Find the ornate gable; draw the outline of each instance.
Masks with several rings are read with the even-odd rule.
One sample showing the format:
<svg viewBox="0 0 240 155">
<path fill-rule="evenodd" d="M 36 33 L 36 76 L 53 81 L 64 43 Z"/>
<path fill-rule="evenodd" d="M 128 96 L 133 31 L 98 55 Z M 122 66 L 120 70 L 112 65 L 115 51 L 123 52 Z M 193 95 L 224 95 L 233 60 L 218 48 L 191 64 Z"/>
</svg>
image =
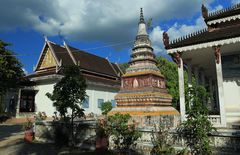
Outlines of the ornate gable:
<svg viewBox="0 0 240 155">
<path fill-rule="evenodd" d="M 55 67 L 57 64 L 55 59 L 50 48 L 48 47 L 46 47 L 43 52 L 40 58 L 40 61 L 39 62 L 36 70 L 40 70 L 48 68 Z"/>
</svg>

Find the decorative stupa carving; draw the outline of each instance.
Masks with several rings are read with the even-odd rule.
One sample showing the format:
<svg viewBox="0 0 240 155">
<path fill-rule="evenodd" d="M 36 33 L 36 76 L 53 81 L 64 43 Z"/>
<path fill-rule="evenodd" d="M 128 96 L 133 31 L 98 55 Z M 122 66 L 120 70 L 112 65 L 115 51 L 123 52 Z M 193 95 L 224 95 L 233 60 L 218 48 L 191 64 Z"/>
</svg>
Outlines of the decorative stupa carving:
<svg viewBox="0 0 240 155">
<path fill-rule="evenodd" d="M 140 20 L 138 24 L 138 30 L 136 38 L 132 50 L 131 59 L 129 62 L 129 68 L 127 68 L 126 73 L 122 76 L 121 81 L 121 89 L 115 97 L 117 103 L 117 107 L 110 111 L 109 116 L 118 112 L 124 114 L 128 113 L 132 116 L 137 117 L 147 116 L 174 115 L 179 115 L 178 111 L 172 107 L 172 98 L 170 94 L 168 94 L 165 83 L 165 79 L 158 68 L 155 54 L 154 54 L 148 34 L 146 30 L 146 25 L 144 19 L 142 8 L 141 9 L 140 16 Z"/>
</svg>

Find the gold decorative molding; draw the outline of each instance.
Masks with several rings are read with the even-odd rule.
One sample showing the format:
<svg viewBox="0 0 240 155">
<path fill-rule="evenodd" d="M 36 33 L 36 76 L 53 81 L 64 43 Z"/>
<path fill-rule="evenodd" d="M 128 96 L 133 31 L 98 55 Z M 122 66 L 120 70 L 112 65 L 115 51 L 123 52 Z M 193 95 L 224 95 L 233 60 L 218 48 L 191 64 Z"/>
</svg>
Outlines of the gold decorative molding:
<svg viewBox="0 0 240 155">
<path fill-rule="evenodd" d="M 46 49 L 46 51 L 43 55 L 43 59 L 40 61 L 40 65 L 39 69 L 41 69 L 53 67 L 57 65 L 55 60 L 50 49 L 48 49 L 50 48 Z"/>
</svg>

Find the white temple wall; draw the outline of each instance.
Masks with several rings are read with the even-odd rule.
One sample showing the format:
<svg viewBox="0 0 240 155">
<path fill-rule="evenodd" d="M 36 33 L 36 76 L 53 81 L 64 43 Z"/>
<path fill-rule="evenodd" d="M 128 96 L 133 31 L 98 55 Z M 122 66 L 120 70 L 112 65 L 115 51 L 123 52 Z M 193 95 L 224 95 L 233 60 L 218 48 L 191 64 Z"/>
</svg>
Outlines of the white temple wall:
<svg viewBox="0 0 240 155">
<path fill-rule="evenodd" d="M 87 114 L 91 112 L 93 112 L 95 114 L 101 114 L 101 110 L 98 106 L 98 99 L 103 99 L 104 102 L 114 100 L 114 96 L 116 95 L 119 90 L 118 89 L 108 88 L 97 86 L 89 86 L 86 91 L 88 96 L 89 96 L 89 108 L 85 108 L 85 113 Z"/>
<path fill-rule="evenodd" d="M 35 111 L 38 112 L 45 112 L 47 116 L 51 117 L 52 115 L 53 117 L 55 110 L 56 112 L 56 108 L 53 106 L 53 102 L 46 96 L 46 93 L 51 93 L 53 92 L 53 88 L 55 83 L 47 83 L 43 84 L 37 85 L 35 89 L 39 91 L 36 93 L 35 100 Z"/>
<path fill-rule="evenodd" d="M 227 123 L 240 123 L 240 78 L 224 78 L 223 84 L 224 90 L 224 97 L 225 103 L 226 117 Z"/>
<path fill-rule="evenodd" d="M 100 87 L 98 86 L 89 86 L 86 91 L 87 94 L 89 98 L 89 108 L 84 108 L 85 110 L 85 114 L 91 113 L 91 112 L 95 114 L 101 114 L 101 110 L 98 106 L 98 99 L 102 99 L 105 101 L 103 102 L 114 100 L 114 96 L 116 95 L 119 90 L 117 89 Z M 37 85 L 36 88 L 38 91 L 35 97 L 35 100 L 36 112 L 46 112 L 47 116 L 49 117 L 53 116 L 56 109 L 53 105 L 53 102 L 45 95 L 47 92 L 52 93 L 53 89 L 55 83 L 45 83 L 43 84 Z"/>
</svg>

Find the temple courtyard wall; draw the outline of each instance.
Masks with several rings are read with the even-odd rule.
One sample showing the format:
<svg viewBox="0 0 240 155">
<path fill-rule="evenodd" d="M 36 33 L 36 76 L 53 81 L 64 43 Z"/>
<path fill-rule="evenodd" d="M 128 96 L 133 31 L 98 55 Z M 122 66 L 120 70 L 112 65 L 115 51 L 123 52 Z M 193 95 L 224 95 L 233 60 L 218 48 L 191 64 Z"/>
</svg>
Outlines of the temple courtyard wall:
<svg viewBox="0 0 240 155">
<path fill-rule="evenodd" d="M 240 131 L 236 129 L 224 129 L 218 128 L 216 132 L 212 133 L 210 136 L 214 149 L 214 153 L 219 154 L 227 154 L 236 153 L 240 151 Z M 77 145 L 78 148 L 89 150 L 96 150 L 96 122 L 95 118 L 90 120 L 78 121 L 74 122 L 78 127 L 79 129 L 77 138 L 79 142 Z M 35 137 L 37 141 L 48 142 L 54 142 L 54 135 L 56 127 L 59 126 L 64 125 L 64 123 L 44 121 L 40 121 L 35 123 Z M 135 150 L 140 153 L 146 155 L 150 155 L 153 146 L 152 141 L 152 134 L 154 134 L 155 128 L 151 127 L 144 126 L 146 127 L 140 127 L 137 129 L 141 132 L 142 136 L 137 142 Z M 171 137 L 175 137 L 173 145 L 176 150 L 186 147 L 184 140 L 176 136 L 176 130 L 174 129 L 169 130 Z M 110 149 L 112 146 L 111 141 L 110 143 Z M 60 130 L 66 130 L 64 127 Z"/>
</svg>

